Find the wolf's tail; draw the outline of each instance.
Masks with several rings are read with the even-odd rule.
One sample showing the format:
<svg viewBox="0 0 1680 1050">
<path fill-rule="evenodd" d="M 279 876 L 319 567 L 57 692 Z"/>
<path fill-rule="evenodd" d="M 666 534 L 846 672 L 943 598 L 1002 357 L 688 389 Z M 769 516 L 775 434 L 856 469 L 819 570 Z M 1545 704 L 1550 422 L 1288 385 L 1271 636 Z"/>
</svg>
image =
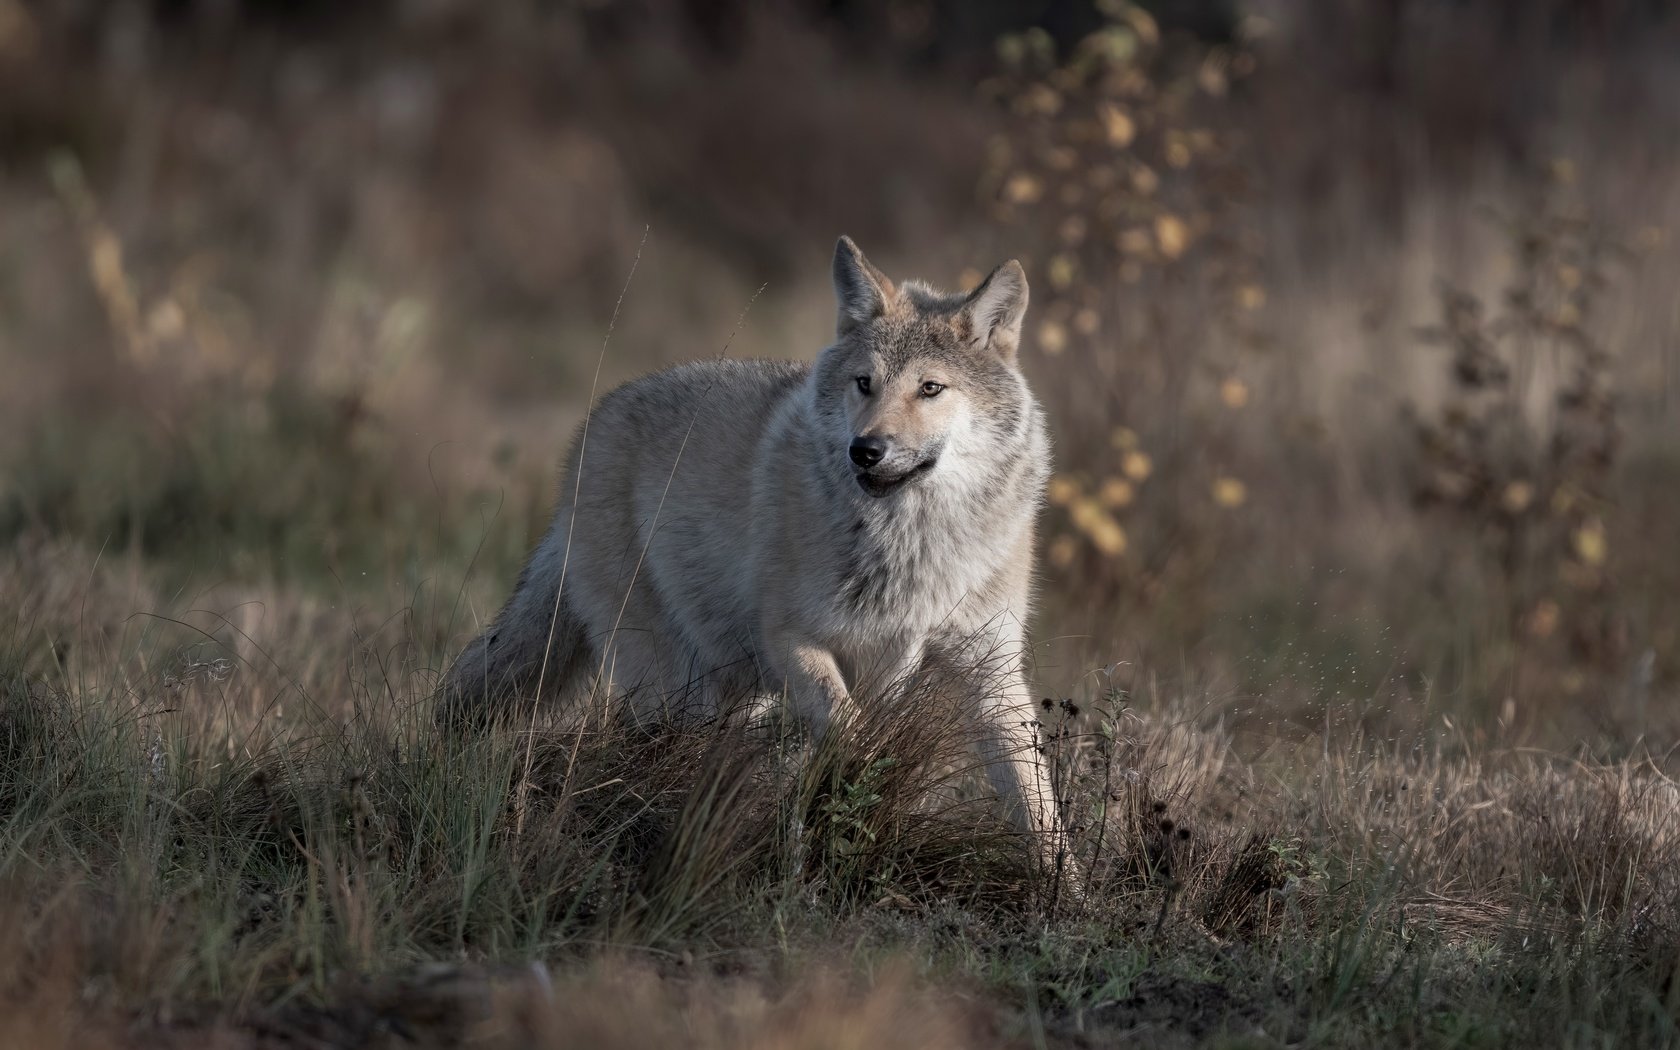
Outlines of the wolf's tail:
<svg viewBox="0 0 1680 1050">
<path fill-rule="evenodd" d="M 440 727 L 454 732 L 480 728 L 512 716 L 530 704 L 566 694 L 588 673 L 589 651 L 584 626 L 559 590 L 559 575 L 539 547 L 507 603 L 490 627 L 471 642 L 451 666 L 437 701 L 435 716 Z"/>
</svg>

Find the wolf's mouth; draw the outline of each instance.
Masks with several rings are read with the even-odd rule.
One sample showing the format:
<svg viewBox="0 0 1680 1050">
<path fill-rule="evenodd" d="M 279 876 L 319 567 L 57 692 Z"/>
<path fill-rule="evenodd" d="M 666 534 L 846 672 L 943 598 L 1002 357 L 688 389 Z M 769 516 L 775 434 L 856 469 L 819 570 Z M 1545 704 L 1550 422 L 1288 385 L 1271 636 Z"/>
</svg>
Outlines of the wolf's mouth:
<svg viewBox="0 0 1680 1050">
<path fill-rule="evenodd" d="M 857 482 L 866 493 L 875 498 L 884 498 L 930 471 L 937 462 L 937 456 L 930 456 L 906 470 L 893 474 L 878 470 L 863 469 L 854 471 Z"/>
</svg>

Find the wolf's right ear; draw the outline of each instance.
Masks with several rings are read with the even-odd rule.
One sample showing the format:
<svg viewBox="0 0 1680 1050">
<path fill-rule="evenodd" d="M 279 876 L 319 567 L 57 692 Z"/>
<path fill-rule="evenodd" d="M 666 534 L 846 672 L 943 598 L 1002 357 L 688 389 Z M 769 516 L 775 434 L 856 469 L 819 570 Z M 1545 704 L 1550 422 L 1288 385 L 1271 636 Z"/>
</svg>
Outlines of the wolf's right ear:
<svg viewBox="0 0 1680 1050">
<path fill-rule="evenodd" d="M 896 293 L 891 282 L 884 274 L 869 263 L 855 243 L 848 236 L 841 236 L 837 242 L 832 267 L 832 277 L 838 306 L 837 335 L 843 337 L 854 328 L 873 320 L 885 312 L 887 300 Z"/>
<path fill-rule="evenodd" d="M 1017 260 L 1012 260 L 996 268 L 972 293 L 964 305 L 962 315 L 967 321 L 967 332 L 976 345 L 989 348 L 1008 363 L 1013 364 L 1017 355 L 1022 326 L 1029 299 L 1028 286 L 1023 268 Z"/>
</svg>

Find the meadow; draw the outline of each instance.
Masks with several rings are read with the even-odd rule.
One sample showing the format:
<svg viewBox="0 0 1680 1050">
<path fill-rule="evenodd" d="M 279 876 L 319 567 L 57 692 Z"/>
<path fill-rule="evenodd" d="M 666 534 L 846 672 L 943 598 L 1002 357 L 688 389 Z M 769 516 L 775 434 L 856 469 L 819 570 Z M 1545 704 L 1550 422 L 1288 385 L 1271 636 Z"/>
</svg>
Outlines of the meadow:
<svg viewBox="0 0 1680 1050">
<path fill-rule="evenodd" d="M 925 3 L 783 6 L 393 4 L 372 16 L 266 6 L 0 4 L 0 1047 L 1664 1046 L 1680 1042 L 1680 363 L 1680 128 L 1670 18 L 1590 4 L 1270 3 L 1199 21 L 1189 5 L 1077 4 L 1036 24 L 983 3 L 965 20 Z M 844 231 L 890 272 L 957 288 L 1016 255 L 1033 283 L 1023 363 L 1056 434 L 1031 672 L 1085 895 L 1032 866 L 982 788 L 962 713 L 932 696 L 882 710 L 813 755 L 776 727 L 637 729 L 599 712 L 471 738 L 439 735 L 429 713 L 439 675 L 502 599 L 546 516 L 563 443 L 598 392 L 658 366 L 719 354 L 811 358 L 833 331 L 828 250 Z"/>
</svg>

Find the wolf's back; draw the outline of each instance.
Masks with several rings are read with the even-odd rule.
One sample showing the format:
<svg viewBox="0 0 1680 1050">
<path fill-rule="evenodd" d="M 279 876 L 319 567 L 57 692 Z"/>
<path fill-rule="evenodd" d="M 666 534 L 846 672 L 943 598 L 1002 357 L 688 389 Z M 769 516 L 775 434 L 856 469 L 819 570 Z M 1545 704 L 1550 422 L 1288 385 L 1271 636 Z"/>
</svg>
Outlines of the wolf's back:
<svg viewBox="0 0 1680 1050">
<path fill-rule="evenodd" d="M 750 454 L 772 413 L 803 382 L 809 367 L 797 363 L 759 360 L 717 359 L 680 365 L 626 383 L 601 398 L 575 440 L 567 467 L 575 467 L 581 452 L 591 464 L 599 457 L 610 466 L 622 466 L 624 453 L 645 453 L 650 465 L 664 464 L 668 472 L 681 450 L 685 460 L 691 447 L 700 461 L 718 465 L 721 453 L 744 450 Z"/>
</svg>

